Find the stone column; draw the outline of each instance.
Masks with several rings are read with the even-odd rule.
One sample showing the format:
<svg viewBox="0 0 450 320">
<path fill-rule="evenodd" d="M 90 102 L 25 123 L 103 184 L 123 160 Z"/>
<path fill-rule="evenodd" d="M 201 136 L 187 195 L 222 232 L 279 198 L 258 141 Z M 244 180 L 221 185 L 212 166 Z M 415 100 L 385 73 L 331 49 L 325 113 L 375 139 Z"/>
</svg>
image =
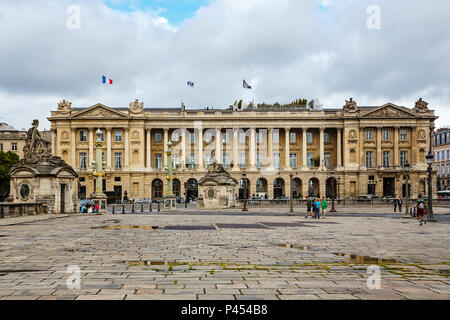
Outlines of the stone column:
<svg viewBox="0 0 450 320">
<path fill-rule="evenodd" d="M 292 170 L 292 168 L 290 166 L 290 136 L 289 138 L 290 133 L 290 129 L 291 128 L 287 127 L 285 129 L 285 168 L 288 170 Z"/>
<path fill-rule="evenodd" d="M 93 153 L 94 153 L 93 149 L 94 141 L 93 134 L 93 130 L 91 127 L 89 130 L 89 160 L 88 167 L 91 168 L 92 168 L 92 161 L 94 160 L 94 156 Z"/>
<path fill-rule="evenodd" d="M 395 126 L 397 127 L 394 127 L 394 166 L 396 167 L 400 166 L 399 155 L 399 127 Z"/>
<path fill-rule="evenodd" d="M 111 128 L 107 128 L 107 143 L 106 141 L 107 147 L 106 164 L 107 169 L 110 170 L 111 170 L 111 134 Z"/>
<path fill-rule="evenodd" d="M 57 152 L 56 147 L 57 146 L 56 141 L 56 129 L 52 129 L 51 132 L 51 139 L 52 137 L 51 142 L 52 154 L 53 156 L 57 156 Z"/>
<path fill-rule="evenodd" d="M 417 165 L 419 161 L 418 157 L 418 153 L 419 151 L 417 147 L 417 128 L 415 127 L 411 127 L 411 151 L 410 160 L 412 165 Z M 409 134 L 409 130 L 407 133 Z"/>
<path fill-rule="evenodd" d="M 129 161 L 130 157 L 129 152 L 129 129 L 127 128 L 125 128 L 125 143 L 124 141 L 125 147 L 125 151 L 124 160 L 125 168 L 129 169 Z M 131 189 L 129 189 L 130 195 L 131 193 Z"/>
<path fill-rule="evenodd" d="M 377 166 L 380 167 L 381 167 L 383 163 L 382 162 L 382 151 L 381 147 L 382 141 L 382 127 L 378 127 L 377 130 Z"/>
<path fill-rule="evenodd" d="M 203 147 L 203 128 L 201 127 L 199 128 L 198 129 L 199 134 L 198 141 L 199 139 L 198 143 L 199 165 L 199 169 L 203 169 L 204 167 L 203 162 L 204 164 Z"/>
<path fill-rule="evenodd" d="M 148 170 L 152 170 L 151 159 L 151 129 L 147 129 L 146 132 L 146 166 Z"/>
<path fill-rule="evenodd" d="M 216 153 L 215 157 L 217 162 L 222 164 L 223 161 L 222 156 L 222 139 L 221 128 L 216 128 Z"/>
<path fill-rule="evenodd" d="M 322 126 L 320 129 L 320 163 L 319 168 L 322 169 L 324 168 L 324 129 Z"/>
<path fill-rule="evenodd" d="M 233 161 L 234 165 L 232 171 L 239 171 L 239 161 L 238 136 L 238 128 L 234 127 L 233 130 Z"/>
<path fill-rule="evenodd" d="M 167 165 L 167 154 L 166 154 L 168 150 L 168 145 L 167 147 L 168 139 L 168 134 L 169 130 L 168 128 L 164 128 L 164 136 L 163 140 L 164 144 L 163 163 L 163 167 L 166 167 Z"/>
<path fill-rule="evenodd" d="M 366 166 L 365 159 L 364 145 L 365 135 L 365 128 L 360 127 L 359 132 L 359 165 L 360 167 L 364 167 Z"/>
<path fill-rule="evenodd" d="M 71 148 L 72 160 L 71 166 L 74 168 L 78 168 L 80 166 L 77 166 L 76 161 L 76 130 L 77 129 L 73 128 L 71 129 L 72 143 Z M 90 164 L 89 165 L 90 167 Z"/>
<path fill-rule="evenodd" d="M 273 128 L 268 128 L 268 143 L 267 154 L 269 162 L 270 162 L 268 167 L 271 168 L 273 167 Z M 273 197 L 273 191 L 272 192 L 272 199 Z M 272 184 L 272 188 L 273 190 L 273 185 Z"/>
<path fill-rule="evenodd" d="M 337 128 L 337 165 L 338 167 L 342 167 L 342 132 L 341 128 Z"/>
<path fill-rule="evenodd" d="M 255 128 L 251 128 L 250 145 L 250 161 L 251 169 L 255 169 L 256 167 L 256 130 Z"/>
<path fill-rule="evenodd" d="M 186 133 L 186 128 L 181 128 L 182 132 L 182 156 L 181 165 L 184 171 L 186 168 Z"/>
<path fill-rule="evenodd" d="M 305 170 L 308 168 L 307 163 L 307 128 L 302 127 L 302 169 Z"/>
</svg>

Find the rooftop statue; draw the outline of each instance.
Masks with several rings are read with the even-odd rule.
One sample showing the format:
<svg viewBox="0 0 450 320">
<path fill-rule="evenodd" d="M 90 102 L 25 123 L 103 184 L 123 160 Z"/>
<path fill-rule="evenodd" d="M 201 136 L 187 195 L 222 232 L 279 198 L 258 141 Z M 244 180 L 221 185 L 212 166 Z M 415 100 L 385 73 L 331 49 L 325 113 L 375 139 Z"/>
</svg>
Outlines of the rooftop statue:
<svg viewBox="0 0 450 320">
<path fill-rule="evenodd" d="M 26 143 L 23 150 L 24 152 L 24 158 L 37 158 L 35 157 L 41 158 L 48 157 L 52 156 L 51 143 L 43 139 L 38 129 L 39 121 L 35 119 L 32 124 L 32 127 L 28 130 L 27 134 Z"/>
</svg>

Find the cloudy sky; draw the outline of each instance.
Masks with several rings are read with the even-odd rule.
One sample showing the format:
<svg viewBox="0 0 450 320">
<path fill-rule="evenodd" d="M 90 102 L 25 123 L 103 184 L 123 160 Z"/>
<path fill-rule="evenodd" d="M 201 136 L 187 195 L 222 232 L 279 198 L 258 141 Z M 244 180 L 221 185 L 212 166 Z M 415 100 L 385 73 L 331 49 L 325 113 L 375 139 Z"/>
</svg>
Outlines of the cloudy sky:
<svg viewBox="0 0 450 320">
<path fill-rule="evenodd" d="M 450 117 L 450 36 L 449 28 L 450 0 L 440 0 L 209 0 L 0 0 L 0 121 L 8 123 L 19 129 L 29 127 L 33 118 L 41 119 L 41 129 L 50 127 L 46 118 L 62 99 L 71 101 L 74 107 L 87 107 L 99 102 L 112 107 L 125 107 L 136 98 L 143 101 L 146 107 L 176 107 L 185 99 L 186 81 L 194 81 L 196 86 L 188 91 L 187 106 L 225 108 L 239 99 L 270 103 L 275 102 L 286 103 L 299 98 L 318 98 L 325 108 L 342 107 L 346 99 L 352 97 L 361 105 L 380 105 L 390 101 L 410 108 L 418 98 L 423 97 L 440 117 L 438 126 L 447 125 Z M 114 80 L 114 85 L 102 85 L 102 74 Z M 254 87 L 251 91 L 242 88 L 243 77 Z M 77 9 L 80 13 L 78 26 Z"/>
</svg>

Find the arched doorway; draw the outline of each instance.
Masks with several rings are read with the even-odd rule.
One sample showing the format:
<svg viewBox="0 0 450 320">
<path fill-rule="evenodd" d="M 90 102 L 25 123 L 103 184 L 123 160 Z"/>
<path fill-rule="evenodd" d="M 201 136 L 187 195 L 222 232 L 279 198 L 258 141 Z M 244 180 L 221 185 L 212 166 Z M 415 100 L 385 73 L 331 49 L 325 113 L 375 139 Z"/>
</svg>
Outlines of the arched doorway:
<svg viewBox="0 0 450 320">
<path fill-rule="evenodd" d="M 240 179 L 239 184 L 239 193 L 238 191 L 239 196 L 239 200 L 243 200 L 244 198 L 244 182 L 246 182 L 247 193 L 247 197 L 245 198 L 249 199 L 250 197 L 250 180 L 247 178 L 243 179 Z"/>
<path fill-rule="evenodd" d="M 282 178 L 278 178 L 274 180 L 273 190 L 274 192 L 274 199 L 278 198 L 282 196 L 285 196 L 284 189 L 285 184 L 283 179 Z"/>
<path fill-rule="evenodd" d="M 308 195 L 314 197 L 319 197 L 320 195 L 320 184 L 318 179 L 316 178 L 312 178 L 309 180 L 308 187 Z"/>
<path fill-rule="evenodd" d="M 294 178 L 293 180 L 293 184 L 292 189 L 293 187 L 292 193 L 293 191 L 293 197 L 294 199 L 299 198 L 303 196 L 302 193 L 302 183 L 301 179 L 297 178 Z"/>
<path fill-rule="evenodd" d="M 192 178 L 187 181 L 186 194 L 186 198 L 189 200 L 193 199 L 198 197 L 198 183 L 196 179 Z"/>
<path fill-rule="evenodd" d="M 268 186 L 267 181 L 265 178 L 261 178 L 256 181 L 256 189 L 257 197 L 262 197 L 265 199 L 267 199 L 268 190 Z"/>
<path fill-rule="evenodd" d="M 176 197 L 180 197 L 181 184 L 179 180 L 177 179 L 173 179 L 173 192 Z"/>
<path fill-rule="evenodd" d="M 158 200 L 162 199 L 163 195 L 163 182 L 159 179 L 154 179 L 152 183 L 152 200 Z"/>
<path fill-rule="evenodd" d="M 333 194 L 335 198 L 337 193 L 336 187 L 337 189 L 337 182 L 335 178 L 331 177 L 326 180 L 326 198 L 332 198 L 333 196 Z"/>
</svg>

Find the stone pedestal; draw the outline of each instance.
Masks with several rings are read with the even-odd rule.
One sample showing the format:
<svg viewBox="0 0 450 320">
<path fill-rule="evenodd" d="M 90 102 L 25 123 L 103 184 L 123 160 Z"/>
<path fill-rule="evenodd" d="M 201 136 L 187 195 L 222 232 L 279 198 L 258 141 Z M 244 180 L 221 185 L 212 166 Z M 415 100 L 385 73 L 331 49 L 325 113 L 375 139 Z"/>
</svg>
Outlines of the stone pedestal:
<svg viewBox="0 0 450 320">
<path fill-rule="evenodd" d="M 164 210 L 167 211 L 172 211 L 176 210 L 176 196 L 174 195 L 168 195 L 163 198 L 164 204 Z"/>
<path fill-rule="evenodd" d="M 94 194 L 91 199 L 96 204 L 94 205 L 99 204 L 99 212 L 97 213 L 107 213 L 107 196 L 103 194 L 104 195 L 96 195 Z"/>
</svg>

